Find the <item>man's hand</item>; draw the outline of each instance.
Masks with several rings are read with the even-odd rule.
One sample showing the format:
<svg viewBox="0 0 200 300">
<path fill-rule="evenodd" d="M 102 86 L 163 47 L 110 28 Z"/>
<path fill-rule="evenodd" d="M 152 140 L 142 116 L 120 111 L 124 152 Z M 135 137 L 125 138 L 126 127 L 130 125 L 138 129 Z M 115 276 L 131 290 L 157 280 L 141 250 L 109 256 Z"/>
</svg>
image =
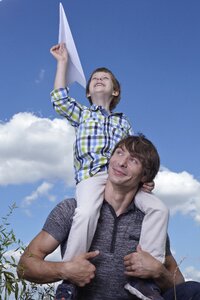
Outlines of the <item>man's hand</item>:
<svg viewBox="0 0 200 300">
<path fill-rule="evenodd" d="M 89 259 L 93 258 L 99 255 L 99 251 L 95 251 L 91 252 L 88 252 L 84 254 L 78 256 L 73 259 L 72 261 L 64 263 L 63 265 L 62 272 L 62 279 L 65 280 L 65 279 L 70 281 L 77 285 L 82 287 L 89 283 L 95 276 L 95 271 L 96 269 L 94 265 L 90 262 L 89 263 Z M 65 264 L 66 264 L 67 269 L 65 274 Z"/>
<path fill-rule="evenodd" d="M 151 193 L 155 186 L 155 185 L 154 181 L 150 182 L 143 183 L 142 188 L 141 186 L 142 191 L 149 193 Z"/>
<path fill-rule="evenodd" d="M 137 251 L 125 256 L 124 258 L 125 272 L 126 275 L 131 276 L 137 277 L 145 279 L 146 278 L 156 278 L 159 276 L 161 268 L 163 267 L 162 263 L 161 263 L 148 253 L 149 252 L 142 251 L 141 247 L 138 244 L 137 249 Z"/>
</svg>

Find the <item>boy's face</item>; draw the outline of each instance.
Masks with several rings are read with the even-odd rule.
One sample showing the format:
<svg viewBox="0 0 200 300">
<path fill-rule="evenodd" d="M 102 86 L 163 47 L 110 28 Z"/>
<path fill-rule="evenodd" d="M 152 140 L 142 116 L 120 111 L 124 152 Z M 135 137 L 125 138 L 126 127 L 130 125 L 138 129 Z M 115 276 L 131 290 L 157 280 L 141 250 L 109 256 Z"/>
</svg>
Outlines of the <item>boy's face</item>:
<svg viewBox="0 0 200 300">
<path fill-rule="evenodd" d="M 97 72 L 93 74 L 91 80 L 89 87 L 89 94 L 86 96 L 91 97 L 93 103 L 93 99 L 95 99 L 95 95 L 101 94 L 103 95 L 107 95 L 108 97 L 108 99 L 112 100 L 113 96 L 117 96 L 119 93 L 118 91 L 114 91 L 114 89 L 111 74 L 110 74 L 106 72 Z"/>
</svg>

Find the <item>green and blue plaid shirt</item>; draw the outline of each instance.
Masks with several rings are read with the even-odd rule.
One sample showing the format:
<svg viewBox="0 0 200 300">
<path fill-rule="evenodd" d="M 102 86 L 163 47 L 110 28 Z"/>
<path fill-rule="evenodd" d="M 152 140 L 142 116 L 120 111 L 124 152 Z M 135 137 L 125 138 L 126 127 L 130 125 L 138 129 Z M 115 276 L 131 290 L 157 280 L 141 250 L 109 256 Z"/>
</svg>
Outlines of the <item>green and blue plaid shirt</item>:
<svg viewBox="0 0 200 300">
<path fill-rule="evenodd" d="M 124 114 L 120 113 L 108 113 L 102 106 L 93 105 L 89 108 L 80 104 L 73 98 L 69 97 L 67 88 L 60 88 L 62 89 L 53 90 L 51 94 L 51 98 L 55 111 L 67 119 L 72 126 L 75 127 L 76 133 L 76 139 L 74 145 L 74 157 L 75 179 L 77 183 L 94 175 L 99 171 L 107 169 L 108 162 L 112 152 L 117 142 L 118 142 L 125 137 L 133 134 L 131 126 Z"/>
</svg>

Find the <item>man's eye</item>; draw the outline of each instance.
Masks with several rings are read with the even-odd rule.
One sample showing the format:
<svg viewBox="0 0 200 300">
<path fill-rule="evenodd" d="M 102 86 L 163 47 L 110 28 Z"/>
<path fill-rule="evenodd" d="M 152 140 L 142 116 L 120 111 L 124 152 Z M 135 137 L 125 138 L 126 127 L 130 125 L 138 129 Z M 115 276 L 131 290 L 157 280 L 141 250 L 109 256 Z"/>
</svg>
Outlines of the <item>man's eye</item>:
<svg viewBox="0 0 200 300">
<path fill-rule="evenodd" d="M 131 163 L 138 163 L 138 160 L 135 158 L 133 157 L 129 159 Z"/>
<path fill-rule="evenodd" d="M 103 76 L 103 80 L 108 80 L 109 78 L 105 76 L 104 78 Z"/>
<path fill-rule="evenodd" d="M 122 155 L 122 151 L 120 150 L 116 150 L 116 154 L 121 155 Z"/>
</svg>

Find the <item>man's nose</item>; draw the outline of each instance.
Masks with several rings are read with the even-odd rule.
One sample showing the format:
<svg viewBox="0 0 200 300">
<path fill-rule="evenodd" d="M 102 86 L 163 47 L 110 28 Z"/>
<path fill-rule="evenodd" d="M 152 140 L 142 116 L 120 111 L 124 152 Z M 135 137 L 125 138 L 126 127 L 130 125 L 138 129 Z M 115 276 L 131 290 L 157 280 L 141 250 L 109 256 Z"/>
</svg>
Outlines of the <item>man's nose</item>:
<svg viewBox="0 0 200 300">
<path fill-rule="evenodd" d="M 123 167 L 127 167 L 127 158 L 125 157 L 121 157 L 119 161 L 119 165 Z"/>
</svg>

